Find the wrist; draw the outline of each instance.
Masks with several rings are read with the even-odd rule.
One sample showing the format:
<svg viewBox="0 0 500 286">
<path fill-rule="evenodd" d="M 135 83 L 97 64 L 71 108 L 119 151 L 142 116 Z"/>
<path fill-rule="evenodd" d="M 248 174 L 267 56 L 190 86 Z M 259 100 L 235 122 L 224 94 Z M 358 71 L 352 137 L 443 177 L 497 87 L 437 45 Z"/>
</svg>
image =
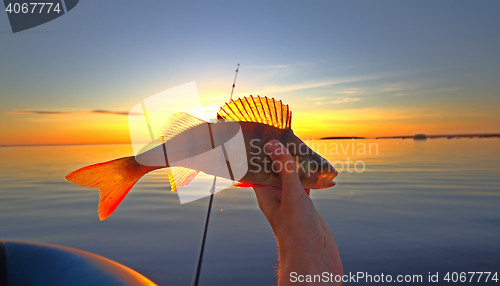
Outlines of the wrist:
<svg viewBox="0 0 500 286">
<path fill-rule="evenodd" d="M 333 275 L 343 275 L 343 271 L 339 253 L 335 242 L 328 239 L 328 237 L 323 236 L 322 239 L 317 240 L 311 244 L 307 243 L 303 244 L 291 244 L 290 241 L 283 243 L 278 239 L 278 246 L 280 266 L 279 272 L 280 280 L 279 285 L 287 285 L 289 284 L 292 271 L 300 275 L 321 275 L 326 272 Z"/>
</svg>

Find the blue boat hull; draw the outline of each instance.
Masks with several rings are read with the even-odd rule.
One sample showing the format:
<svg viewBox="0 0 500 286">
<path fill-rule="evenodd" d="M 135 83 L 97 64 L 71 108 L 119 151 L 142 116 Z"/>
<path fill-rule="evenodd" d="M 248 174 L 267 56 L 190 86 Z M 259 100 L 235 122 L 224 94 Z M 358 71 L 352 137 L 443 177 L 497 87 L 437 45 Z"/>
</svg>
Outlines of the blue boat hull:
<svg viewBox="0 0 500 286">
<path fill-rule="evenodd" d="M 0 241 L 0 286 L 11 286 L 52 285 L 56 286 L 61 285 L 107 285 L 111 286 L 134 285 L 156 285 L 144 276 L 129 268 L 114 261 L 92 253 L 72 248 L 47 244 L 22 241 Z"/>
</svg>

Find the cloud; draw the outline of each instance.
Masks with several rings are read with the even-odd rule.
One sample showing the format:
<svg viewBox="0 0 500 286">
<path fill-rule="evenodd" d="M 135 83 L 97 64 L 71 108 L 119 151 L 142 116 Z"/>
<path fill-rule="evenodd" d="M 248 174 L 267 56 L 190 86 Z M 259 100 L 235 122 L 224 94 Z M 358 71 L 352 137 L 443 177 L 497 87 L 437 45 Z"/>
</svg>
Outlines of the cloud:
<svg viewBox="0 0 500 286">
<path fill-rule="evenodd" d="M 10 112 L 8 113 L 11 114 L 28 114 L 49 115 L 57 115 L 78 114 L 101 114 L 122 115 L 129 115 L 129 112 L 123 111 L 98 110 L 80 111 L 47 111 L 39 110 L 21 109 L 17 109 Z M 138 114 L 130 113 L 130 115 L 136 115 Z"/>
<path fill-rule="evenodd" d="M 305 98 L 306 100 L 315 102 L 319 102 L 323 101 L 327 99 L 326 97 L 315 97 L 311 98 Z"/>
<path fill-rule="evenodd" d="M 256 90 L 250 93 L 256 95 L 265 95 L 285 92 L 289 92 L 298 90 L 314 88 L 337 85 L 341 84 L 357 82 L 365 81 L 377 79 L 383 77 L 382 75 L 374 75 L 372 76 L 366 76 L 347 78 L 341 78 L 331 79 L 320 81 L 302 82 L 302 83 L 286 85 L 274 85 L 262 88 L 261 90 Z M 249 94 L 245 93 L 243 94 L 238 94 L 235 96 L 245 96 Z"/>
<path fill-rule="evenodd" d="M 343 91 L 339 91 L 335 93 L 342 94 L 347 94 L 349 95 L 354 94 L 359 92 L 355 90 L 354 90 L 347 90 Z"/>
<path fill-rule="evenodd" d="M 129 112 L 123 111 L 118 111 L 100 110 L 92 110 L 87 112 L 88 113 L 93 113 L 106 114 L 123 115 L 129 115 Z M 133 115 L 137 115 L 135 114 L 130 114 Z"/>
<path fill-rule="evenodd" d="M 292 67 L 294 65 L 288 64 L 285 64 L 281 65 L 275 65 L 257 66 L 251 66 L 247 68 L 251 69 L 280 69 Z"/>
<path fill-rule="evenodd" d="M 330 103 L 335 104 L 347 103 L 356 102 L 361 100 L 361 98 L 343 97 L 344 98 L 339 98 L 335 100 L 326 102 L 324 101 L 319 101 L 313 102 L 317 105 L 321 105 Z"/>
<path fill-rule="evenodd" d="M 340 98 L 336 100 L 330 102 L 336 104 L 342 103 L 346 103 L 355 102 L 362 100 L 360 98 L 356 98 L 344 97 L 345 98 Z"/>
<path fill-rule="evenodd" d="M 293 68 L 299 66 L 309 65 L 313 63 L 307 62 L 298 62 L 300 63 L 286 64 L 280 64 L 268 65 L 264 65 L 258 66 L 260 65 L 252 66 L 248 66 L 244 68 L 253 69 L 265 70 L 274 69 L 284 69 Z"/>
<path fill-rule="evenodd" d="M 59 115 L 75 113 L 76 112 L 70 112 L 52 111 L 40 111 L 24 109 L 19 109 L 9 112 L 9 114 L 33 114 L 52 115 Z"/>
</svg>

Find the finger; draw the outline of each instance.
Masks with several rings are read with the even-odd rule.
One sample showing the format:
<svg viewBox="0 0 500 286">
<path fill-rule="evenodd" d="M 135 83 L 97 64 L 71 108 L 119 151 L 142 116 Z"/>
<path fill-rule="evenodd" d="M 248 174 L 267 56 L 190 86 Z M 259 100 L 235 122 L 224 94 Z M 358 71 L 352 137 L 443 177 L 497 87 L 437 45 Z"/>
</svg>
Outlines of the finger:
<svg viewBox="0 0 500 286">
<path fill-rule="evenodd" d="M 265 148 L 273 162 L 275 169 L 280 175 L 282 182 L 283 193 L 282 194 L 282 203 L 285 204 L 297 202 L 304 194 L 304 189 L 299 178 L 296 163 L 289 151 L 284 145 L 277 140 L 271 140 L 265 144 Z"/>
<path fill-rule="evenodd" d="M 256 195 L 259 206 L 263 211 L 272 209 L 280 205 L 281 199 L 281 189 L 275 187 L 269 186 L 254 185 L 253 188 Z"/>
<path fill-rule="evenodd" d="M 274 226 L 274 221 L 276 217 L 276 212 L 280 211 L 278 210 L 281 203 L 281 188 L 279 188 L 268 186 L 254 185 L 253 188 L 256 195 L 259 207 L 270 223 L 273 228 Z"/>
</svg>

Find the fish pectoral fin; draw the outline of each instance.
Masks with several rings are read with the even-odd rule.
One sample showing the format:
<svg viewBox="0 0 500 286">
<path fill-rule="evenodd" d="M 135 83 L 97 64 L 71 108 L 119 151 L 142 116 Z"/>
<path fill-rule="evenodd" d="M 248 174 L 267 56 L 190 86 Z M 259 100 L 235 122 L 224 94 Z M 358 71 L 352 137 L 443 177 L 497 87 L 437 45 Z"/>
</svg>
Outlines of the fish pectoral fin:
<svg viewBox="0 0 500 286">
<path fill-rule="evenodd" d="M 234 183 L 234 187 L 240 188 L 244 188 L 251 187 L 254 185 L 250 183 L 239 182 L 235 184 Z"/>
<path fill-rule="evenodd" d="M 163 142 L 167 141 L 172 138 L 186 130 L 199 125 L 200 125 L 206 122 L 187 113 L 183 112 L 177 112 L 172 115 L 167 121 L 162 128 L 159 135 Z"/>
<path fill-rule="evenodd" d="M 174 192 L 179 188 L 185 186 L 187 186 L 195 177 L 199 172 L 199 171 L 183 167 L 176 167 L 173 171 L 169 173 L 168 177 L 171 185 L 171 191 Z"/>
</svg>

